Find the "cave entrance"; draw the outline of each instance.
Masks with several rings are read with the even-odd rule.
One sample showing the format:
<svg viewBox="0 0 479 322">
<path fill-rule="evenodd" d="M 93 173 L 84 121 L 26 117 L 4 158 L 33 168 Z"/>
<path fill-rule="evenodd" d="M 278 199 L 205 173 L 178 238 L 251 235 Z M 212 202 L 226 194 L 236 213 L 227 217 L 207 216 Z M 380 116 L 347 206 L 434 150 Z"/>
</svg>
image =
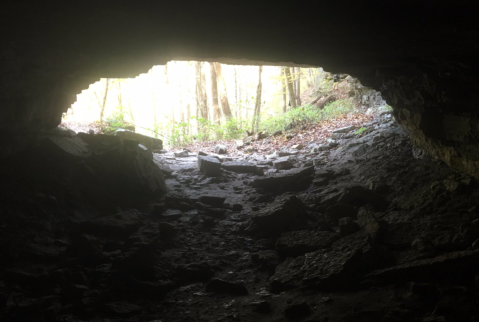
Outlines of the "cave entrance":
<svg viewBox="0 0 479 322">
<path fill-rule="evenodd" d="M 259 66 L 224 64 L 216 62 L 188 61 L 171 61 L 165 65 L 155 66 L 146 73 L 130 79 L 102 78 L 77 96 L 77 100 L 63 116 L 61 126 L 80 132 L 114 134 L 118 131 L 130 131 L 163 140 L 164 147 L 181 148 L 198 142 L 224 140 L 233 140 L 255 135 L 259 138 L 275 133 L 299 130 L 305 131 L 310 130 L 311 134 L 291 145 L 305 145 L 304 141 L 308 141 L 308 148 L 315 150 L 314 142 L 334 145 L 334 141 L 346 136 L 362 135 L 365 130 L 361 125 L 379 112 L 387 113 L 390 109 L 378 92 L 363 86 L 357 79 L 345 74 L 332 74 L 320 68 L 277 66 Z M 311 125 L 321 123 L 325 125 L 318 130 Z M 334 133 L 330 131 L 350 127 Z"/>
</svg>

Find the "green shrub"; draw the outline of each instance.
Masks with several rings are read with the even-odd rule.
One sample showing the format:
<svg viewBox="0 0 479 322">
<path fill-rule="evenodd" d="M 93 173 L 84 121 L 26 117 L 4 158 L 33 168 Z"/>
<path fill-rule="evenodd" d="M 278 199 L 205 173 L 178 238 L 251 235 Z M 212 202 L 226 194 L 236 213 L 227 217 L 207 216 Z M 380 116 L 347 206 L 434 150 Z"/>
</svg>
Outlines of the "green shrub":
<svg viewBox="0 0 479 322">
<path fill-rule="evenodd" d="M 321 110 L 313 105 L 305 105 L 292 109 L 285 113 L 265 120 L 261 122 L 260 128 L 270 133 L 272 133 L 278 130 L 285 130 L 286 127 L 291 124 L 312 124 L 338 117 L 354 111 L 352 99 L 344 99 L 335 101 L 327 105 Z"/>
</svg>

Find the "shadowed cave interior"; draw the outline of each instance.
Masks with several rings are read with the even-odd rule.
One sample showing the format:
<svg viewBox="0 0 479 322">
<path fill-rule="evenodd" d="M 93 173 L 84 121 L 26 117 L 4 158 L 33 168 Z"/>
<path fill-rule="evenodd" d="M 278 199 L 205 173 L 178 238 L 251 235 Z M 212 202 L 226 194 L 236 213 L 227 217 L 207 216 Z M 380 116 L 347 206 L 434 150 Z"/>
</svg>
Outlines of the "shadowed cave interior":
<svg viewBox="0 0 479 322">
<path fill-rule="evenodd" d="M 2 10 L 2 66 L 0 94 L 0 173 L 1 177 L 0 246 L 0 318 L 9 321 L 477 321 L 479 285 L 479 210 L 477 206 L 479 169 L 478 68 L 478 4 L 472 1 L 420 1 L 255 2 L 251 1 L 164 1 L 80 3 L 18 1 Z M 132 78 L 170 60 L 196 60 L 213 62 L 281 66 L 320 66 L 329 72 L 349 74 L 376 91 L 393 108 L 392 116 L 373 120 L 362 137 L 340 135 L 336 148 L 320 153 L 323 163 L 293 155 L 294 167 L 267 175 L 257 170 L 275 168 L 274 160 L 240 160 L 192 154 L 170 159 L 152 153 L 153 147 L 113 136 L 76 133 L 59 129 L 62 114 L 74 103 L 76 95 L 100 78 Z"/>
</svg>

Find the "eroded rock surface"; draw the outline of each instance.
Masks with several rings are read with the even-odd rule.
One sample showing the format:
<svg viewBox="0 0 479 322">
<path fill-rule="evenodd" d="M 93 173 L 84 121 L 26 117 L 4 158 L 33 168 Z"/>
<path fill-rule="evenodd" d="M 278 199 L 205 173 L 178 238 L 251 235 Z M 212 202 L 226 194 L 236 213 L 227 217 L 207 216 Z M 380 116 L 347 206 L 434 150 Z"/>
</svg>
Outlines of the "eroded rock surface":
<svg viewBox="0 0 479 322">
<path fill-rule="evenodd" d="M 18 158 L 15 175 L 3 172 L 1 201 L 5 219 L 0 226 L 0 317 L 6 321 L 36 320 L 41 321 L 280 321 L 285 319 L 311 321 L 472 321 L 478 320 L 476 289 L 478 263 L 479 213 L 477 202 L 479 187 L 475 179 L 452 170 L 442 163 L 416 158 L 406 135 L 390 118 L 380 117 L 378 122 L 367 125 L 365 134 L 348 136 L 355 129 L 342 129 L 346 135 L 338 139 L 338 146 L 321 156 L 325 164 L 313 166 L 320 152 L 312 152 L 308 146 L 297 147 L 293 170 L 274 169 L 273 159 L 249 155 L 245 158 L 209 155 L 199 157 L 214 160 L 215 176 L 200 170 L 196 153 L 178 157 L 172 152 L 154 155 L 154 161 L 140 145 L 113 137 L 69 134 L 43 143 L 49 154 L 38 153 L 36 159 Z M 148 193 L 155 184 L 149 171 L 168 174 L 165 193 L 154 196 Z M 131 180 L 144 189 L 139 193 L 132 188 L 118 197 L 119 183 Z M 253 171 L 231 171 L 225 165 L 262 167 L 264 174 Z M 35 176 L 29 175 L 37 169 L 43 170 Z"/>
</svg>

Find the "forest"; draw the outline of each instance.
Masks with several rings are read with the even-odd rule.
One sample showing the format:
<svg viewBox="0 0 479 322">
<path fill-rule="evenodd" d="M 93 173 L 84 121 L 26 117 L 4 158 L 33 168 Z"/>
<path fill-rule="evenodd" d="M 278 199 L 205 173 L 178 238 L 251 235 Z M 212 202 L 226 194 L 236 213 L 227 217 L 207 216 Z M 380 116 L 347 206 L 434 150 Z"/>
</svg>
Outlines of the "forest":
<svg viewBox="0 0 479 322">
<path fill-rule="evenodd" d="M 332 100 L 333 86 L 333 75 L 320 68 L 312 68 L 277 66 L 254 66 L 222 64 L 217 62 L 183 61 L 173 61 L 161 66 L 155 66 L 146 73 L 131 79 L 119 79 L 107 78 L 101 79 L 77 96 L 77 100 L 63 117 L 63 125 L 78 131 L 93 128 L 96 133 L 112 134 L 119 128 L 128 129 L 145 135 L 161 138 L 168 147 L 181 147 L 195 140 L 203 141 L 241 138 L 245 133 L 270 132 L 282 130 L 293 122 L 307 119 L 316 121 L 325 117 L 323 106 L 318 107 L 315 103 L 325 98 L 334 101 L 334 110 L 338 113 L 350 111 L 352 107 L 351 100 L 337 95 Z"/>
</svg>

